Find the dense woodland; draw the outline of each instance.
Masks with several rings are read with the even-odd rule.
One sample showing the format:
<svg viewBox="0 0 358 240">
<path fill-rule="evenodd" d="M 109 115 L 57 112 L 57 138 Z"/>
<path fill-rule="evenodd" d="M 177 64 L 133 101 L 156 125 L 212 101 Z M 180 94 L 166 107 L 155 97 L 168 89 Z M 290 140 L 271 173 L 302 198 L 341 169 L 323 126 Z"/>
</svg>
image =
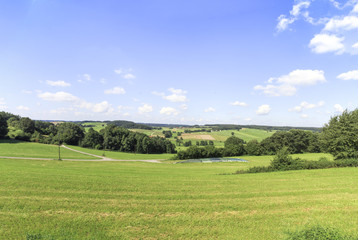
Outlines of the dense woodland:
<svg viewBox="0 0 358 240">
<path fill-rule="evenodd" d="M 188 149 L 177 152 L 176 159 L 183 159 L 213 157 L 250 155 L 273 155 L 285 147 L 290 154 L 297 153 L 310 153 L 327 152 L 332 154 L 336 159 L 353 158 L 358 158 L 358 110 L 349 112 L 348 110 L 338 116 L 332 117 L 330 121 L 322 128 L 322 132 L 299 129 L 292 129 L 284 131 L 277 131 L 271 136 L 260 142 L 253 140 L 246 142 L 239 138 L 234 136 L 229 137 L 226 141 L 223 148 L 217 148 L 211 143 L 203 144 L 192 146 L 188 144 Z M 137 125 L 131 122 L 125 121 L 119 121 L 107 122 L 107 126 L 98 132 L 91 128 L 86 132 L 80 123 L 68 122 L 54 124 L 49 122 L 32 120 L 28 118 L 5 112 L 0 112 L 0 138 L 9 138 L 26 141 L 30 141 L 49 144 L 60 144 L 64 143 L 88 148 L 113 150 L 118 151 L 140 153 L 176 153 L 175 146 L 170 140 L 166 139 L 170 137 L 170 131 L 162 131 L 166 138 L 158 137 L 150 137 L 145 134 L 131 131 L 123 126 L 130 128 L 135 126 L 147 129 L 147 126 L 141 124 Z M 209 130 L 204 128 L 198 130 L 193 128 L 192 132 Z M 235 127 L 239 125 L 224 125 L 225 129 L 229 127 Z"/>
</svg>

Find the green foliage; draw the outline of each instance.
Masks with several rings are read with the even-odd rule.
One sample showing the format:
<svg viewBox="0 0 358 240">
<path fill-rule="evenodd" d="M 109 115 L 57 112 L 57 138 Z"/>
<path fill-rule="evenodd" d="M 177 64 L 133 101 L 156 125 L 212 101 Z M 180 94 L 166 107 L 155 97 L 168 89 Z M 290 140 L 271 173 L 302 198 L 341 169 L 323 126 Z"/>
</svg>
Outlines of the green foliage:
<svg viewBox="0 0 358 240">
<path fill-rule="evenodd" d="M 308 226 L 301 230 L 296 231 L 288 233 L 289 236 L 285 239 L 288 240 L 357 240 L 358 238 L 342 233 L 343 232 L 339 230 L 331 227 L 327 227 L 319 225 L 314 225 L 316 226 Z"/>
<path fill-rule="evenodd" d="M 257 156 L 261 155 L 262 150 L 261 147 L 260 143 L 256 140 L 251 140 L 246 144 L 245 149 L 246 153 L 249 155 L 253 156 Z"/>
<path fill-rule="evenodd" d="M 26 133 L 30 133 L 30 134 L 34 133 L 35 129 L 35 122 L 29 118 L 27 117 L 25 117 L 20 119 L 19 126 L 22 131 Z"/>
<path fill-rule="evenodd" d="M 81 140 L 83 139 L 84 135 L 84 130 L 78 125 L 74 123 L 70 122 L 66 122 L 58 125 L 57 126 L 57 134 L 55 138 L 58 143 L 65 143 L 71 145 L 78 145 Z"/>
<path fill-rule="evenodd" d="M 87 132 L 85 135 L 85 136 L 81 142 L 80 141 L 80 146 L 82 147 L 98 149 L 102 149 L 103 147 L 103 136 L 91 127 Z"/>
<path fill-rule="evenodd" d="M 330 119 L 329 123 L 324 126 L 322 134 L 322 145 L 325 151 L 332 154 L 336 159 L 353 158 L 358 158 L 358 109 L 355 110 L 350 112 L 346 110 L 341 115 L 333 117 Z"/>
<path fill-rule="evenodd" d="M 8 131 L 8 127 L 6 118 L 0 115 L 0 138 L 3 138 L 7 135 Z"/>
<path fill-rule="evenodd" d="M 224 152 L 224 156 L 239 156 L 244 154 L 245 153 L 244 140 L 241 139 L 235 136 L 231 136 L 225 141 L 224 145 L 225 147 Z"/>
</svg>

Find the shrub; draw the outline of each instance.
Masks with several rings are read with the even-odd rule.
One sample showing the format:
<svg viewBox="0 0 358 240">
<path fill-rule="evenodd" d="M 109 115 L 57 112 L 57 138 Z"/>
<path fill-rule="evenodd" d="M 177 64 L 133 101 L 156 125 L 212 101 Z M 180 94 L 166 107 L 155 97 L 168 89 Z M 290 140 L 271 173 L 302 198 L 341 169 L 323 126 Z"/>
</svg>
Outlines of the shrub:
<svg viewBox="0 0 358 240">
<path fill-rule="evenodd" d="M 289 236 L 285 239 L 288 240 L 349 240 L 358 239 L 343 233 L 340 231 L 336 229 L 329 227 L 325 227 L 318 225 L 313 226 L 307 227 L 302 230 L 300 230 L 293 232 L 289 232 L 288 234 Z"/>
</svg>

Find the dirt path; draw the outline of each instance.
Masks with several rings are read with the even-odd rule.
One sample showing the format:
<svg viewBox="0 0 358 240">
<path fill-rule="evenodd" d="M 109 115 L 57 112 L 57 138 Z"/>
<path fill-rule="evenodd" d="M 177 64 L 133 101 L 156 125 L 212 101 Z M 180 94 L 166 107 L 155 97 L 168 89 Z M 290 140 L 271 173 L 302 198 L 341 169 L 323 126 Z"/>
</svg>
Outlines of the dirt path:
<svg viewBox="0 0 358 240">
<path fill-rule="evenodd" d="M 100 159 L 87 160 L 89 159 L 62 159 L 60 160 L 67 161 L 78 161 L 97 162 L 144 162 L 157 163 L 161 163 L 161 161 L 159 160 L 124 160 L 114 159 L 97 155 L 88 153 L 73 149 L 64 145 L 60 146 L 62 147 L 72 151 L 86 155 L 87 155 L 98 158 Z M 35 160 L 47 160 L 45 161 L 54 160 L 58 160 L 54 158 L 42 158 L 22 157 L 14 157 L 0 156 L 0 159 L 16 159 Z"/>
</svg>

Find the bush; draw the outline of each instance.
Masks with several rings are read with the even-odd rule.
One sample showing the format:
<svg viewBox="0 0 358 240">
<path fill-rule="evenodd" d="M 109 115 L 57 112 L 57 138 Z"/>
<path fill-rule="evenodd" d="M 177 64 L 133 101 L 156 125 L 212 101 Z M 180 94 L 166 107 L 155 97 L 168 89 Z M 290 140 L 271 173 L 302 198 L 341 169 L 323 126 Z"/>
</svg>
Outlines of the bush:
<svg viewBox="0 0 358 240">
<path fill-rule="evenodd" d="M 288 234 L 289 236 L 285 239 L 288 240 L 349 240 L 358 239 L 343 233 L 340 231 L 336 229 L 329 227 L 325 227 L 318 225 L 314 226 L 311 226 L 304 229 L 293 232 L 289 232 Z"/>
</svg>

